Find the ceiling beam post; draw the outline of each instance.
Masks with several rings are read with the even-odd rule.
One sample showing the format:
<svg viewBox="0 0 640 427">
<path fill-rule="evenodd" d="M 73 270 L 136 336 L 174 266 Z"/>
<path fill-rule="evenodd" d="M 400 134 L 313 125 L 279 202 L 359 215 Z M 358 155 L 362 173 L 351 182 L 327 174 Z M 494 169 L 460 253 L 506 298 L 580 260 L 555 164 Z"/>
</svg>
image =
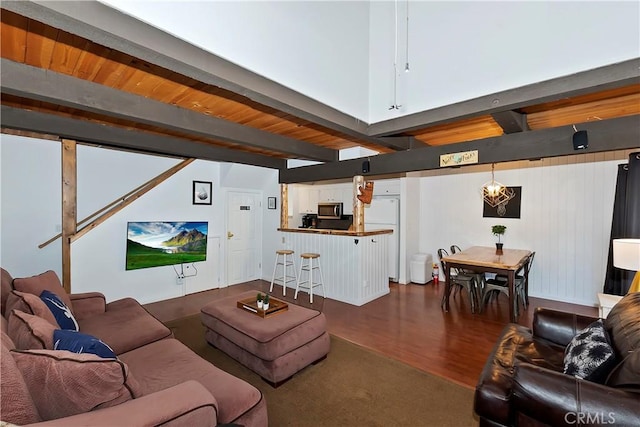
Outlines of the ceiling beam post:
<svg viewBox="0 0 640 427">
<path fill-rule="evenodd" d="M 71 238 L 75 235 L 77 228 L 77 144 L 74 140 L 63 139 L 61 144 L 62 172 L 61 182 L 62 188 L 62 198 L 61 202 L 62 210 L 62 283 L 64 288 L 67 293 L 71 293 Z"/>
</svg>

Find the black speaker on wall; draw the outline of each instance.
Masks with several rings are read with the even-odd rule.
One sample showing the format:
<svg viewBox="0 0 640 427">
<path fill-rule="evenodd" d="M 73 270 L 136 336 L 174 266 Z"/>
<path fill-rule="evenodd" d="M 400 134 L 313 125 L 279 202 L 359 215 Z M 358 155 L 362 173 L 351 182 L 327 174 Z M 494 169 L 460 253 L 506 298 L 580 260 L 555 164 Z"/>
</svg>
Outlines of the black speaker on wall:
<svg viewBox="0 0 640 427">
<path fill-rule="evenodd" d="M 363 160 L 362 167 L 362 173 L 368 173 L 370 170 L 370 161 L 368 160 L 364 161 Z"/>
<path fill-rule="evenodd" d="M 573 146 L 574 150 L 579 150 L 588 148 L 588 137 L 587 132 L 586 130 L 582 130 L 580 131 L 576 131 L 573 135 Z"/>
</svg>

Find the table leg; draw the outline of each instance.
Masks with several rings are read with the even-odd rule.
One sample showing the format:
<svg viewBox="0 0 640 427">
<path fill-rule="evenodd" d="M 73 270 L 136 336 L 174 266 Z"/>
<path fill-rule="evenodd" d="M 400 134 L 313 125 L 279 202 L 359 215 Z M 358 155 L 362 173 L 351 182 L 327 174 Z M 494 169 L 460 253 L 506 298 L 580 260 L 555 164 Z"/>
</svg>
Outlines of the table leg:
<svg viewBox="0 0 640 427">
<path fill-rule="evenodd" d="M 509 316 L 510 322 L 515 323 L 517 322 L 517 319 L 514 301 L 518 301 L 515 294 L 515 271 L 509 269 L 508 274 L 508 278 L 509 300 Z"/>
<path fill-rule="evenodd" d="M 527 306 L 529 305 L 528 284 L 529 269 L 530 259 L 528 258 L 525 265 L 524 279 L 525 301 Z"/>
<path fill-rule="evenodd" d="M 450 267 L 448 263 L 446 263 L 444 267 L 445 273 L 445 289 L 443 297 L 444 309 L 447 313 L 449 310 L 449 296 L 451 287 L 450 278 Z"/>
</svg>

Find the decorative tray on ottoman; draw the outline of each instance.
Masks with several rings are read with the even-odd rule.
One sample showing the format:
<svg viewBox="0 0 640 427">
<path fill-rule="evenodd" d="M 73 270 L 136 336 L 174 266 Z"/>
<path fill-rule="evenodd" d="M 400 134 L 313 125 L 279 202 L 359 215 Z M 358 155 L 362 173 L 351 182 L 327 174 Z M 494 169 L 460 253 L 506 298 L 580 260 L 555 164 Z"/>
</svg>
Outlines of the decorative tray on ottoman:
<svg viewBox="0 0 640 427">
<path fill-rule="evenodd" d="M 268 310 L 258 309 L 256 298 L 252 297 L 253 298 L 248 298 L 237 301 L 237 307 L 248 311 L 258 316 L 263 318 L 289 310 L 288 309 L 288 305 L 286 302 L 270 297 L 270 302 Z"/>
</svg>

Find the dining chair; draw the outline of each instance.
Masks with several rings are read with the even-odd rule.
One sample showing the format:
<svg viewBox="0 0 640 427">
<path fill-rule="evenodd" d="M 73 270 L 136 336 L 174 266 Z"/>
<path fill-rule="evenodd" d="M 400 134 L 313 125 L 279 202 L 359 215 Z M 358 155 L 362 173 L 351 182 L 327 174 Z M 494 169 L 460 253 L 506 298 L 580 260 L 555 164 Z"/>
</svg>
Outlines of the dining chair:
<svg viewBox="0 0 640 427">
<path fill-rule="evenodd" d="M 486 279 L 483 288 L 481 300 L 480 305 L 480 312 L 484 311 L 485 308 L 489 300 L 490 300 L 494 293 L 498 296 L 501 292 L 509 299 L 509 290 L 508 283 L 509 282 L 494 278 Z M 514 312 L 517 318 L 519 314 L 519 303 L 518 303 L 520 291 L 516 288 L 516 292 L 514 300 Z"/>
<path fill-rule="evenodd" d="M 517 297 L 522 301 L 524 308 L 528 308 L 528 285 L 527 278 L 524 277 L 524 275 L 516 275 L 514 285 L 517 292 Z M 527 261 L 528 265 L 528 270 L 530 274 L 531 271 L 536 253 L 534 250 Z M 508 280 L 507 276 L 502 274 L 497 274 L 494 279 L 498 281 L 502 282 L 506 284 Z"/>
<path fill-rule="evenodd" d="M 459 273 L 460 272 L 465 275 L 470 275 L 474 276 L 476 280 L 475 285 L 476 283 L 476 295 L 480 297 L 483 293 L 483 289 L 485 281 L 485 273 L 480 273 L 470 269 L 459 269 Z M 450 248 L 452 254 L 459 253 L 457 252 L 462 252 L 461 248 L 457 245 L 451 245 Z"/>
<path fill-rule="evenodd" d="M 462 288 L 468 292 L 472 313 L 475 313 L 478 301 L 477 292 L 478 287 L 476 283 L 476 279 L 475 275 L 469 275 L 461 273 L 457 268 L 452 267 L 450 270 L 449 279 L 450 283 L 449 292 L 445 292 L 442 299 L 441 306 L 444 307 L 451 293 L 455 286 L 457 292 Z M 441 258 L 448 256 L 449 254 L 445 249 L 441 248 L 437 250 L 437 252 L 441 267 L 446 272 L 446 262 Z"/>
</svg>

